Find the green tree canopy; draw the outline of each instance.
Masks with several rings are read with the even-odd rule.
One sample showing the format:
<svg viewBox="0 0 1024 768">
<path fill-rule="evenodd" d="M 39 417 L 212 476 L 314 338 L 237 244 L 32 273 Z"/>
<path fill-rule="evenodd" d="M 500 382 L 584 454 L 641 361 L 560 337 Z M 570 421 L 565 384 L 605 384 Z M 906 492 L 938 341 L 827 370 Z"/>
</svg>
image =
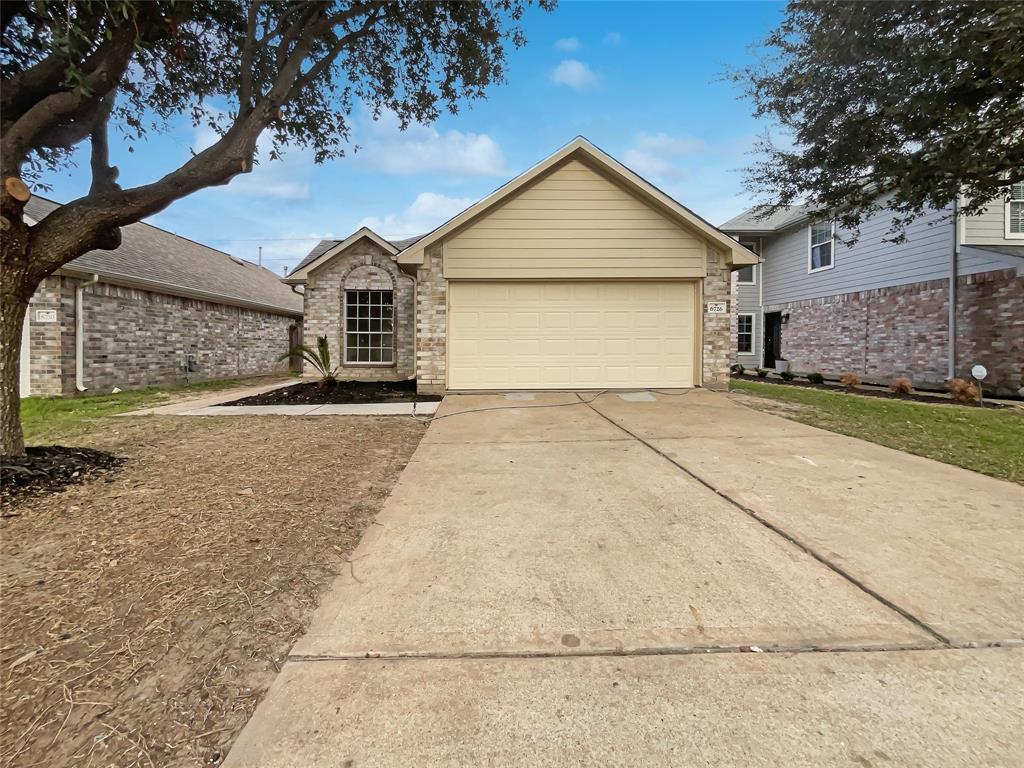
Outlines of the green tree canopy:
<svg viewBox="0 0 1024 768">
<path fill-rule="evenodd" d="M 759 64 L 731 74 L 754 103 L 754 116 L 771 118 L 783 128 L 792 144 L 783 146 L 766 137 L 759 144 L 760 158 L 747 169 L 747 188 L 771 210 L 800 201 L 837 214 L 844 225 L 855 230 L 865 217 L 879 210 L 884 199 L 896 234 L 928 208 L 942 208 L 964 195 L 964 213 L 977 213 L 988 201 L 1008 194 L 1010 184 L 1024 179 L 1024 2 L 847 2 L 799 0 L 789 3 L 783 23 L 765 39 Z"/>
<path fill-rule="evenodd" d="M 178 198 L 252 170 L 259 137 L 268 137 L 272 160 L 287 147 L 310 148 L 318 162 L 344 155 L 349 137 L 349 116 L 357 103 L 374 113 L 394 112 L 403 128 L 411 122 L 430 123 L 443 111 L 456 112 L 462 102 L 483 97 L 488 87 L 502 80 L 507 46 L 526 42 L 519 22 L 529 0 L 490 0 L 486 2 L 436 2 L 364 0 L 62 0 L 58 2 L 5 0 L 0 6 L 2 42 L 0 49 L 0 209 L 3 231 L 0 264 L 0 455 L 23 453 L 18 408 L 18 352 L 21 325 L 28 300 L 44 277 L 87 251 L 119 245 L 119 227 L 158 212 Z M 108 132 L 112 126 L 130 139 L 161 128 L 182 114 L 211 125 L 220 139 L 159 179 L 136 187 L 122 188 L 108 155 Z M 32 227 L 22 221 L 23 208 L 41 171 L 63 167 L 76 145 L 90 143 L 92 184 L 88 194 L 68 203 Z M 541 7 L 551 9 L 554 0 L 537 0 Z"/>
</svg>

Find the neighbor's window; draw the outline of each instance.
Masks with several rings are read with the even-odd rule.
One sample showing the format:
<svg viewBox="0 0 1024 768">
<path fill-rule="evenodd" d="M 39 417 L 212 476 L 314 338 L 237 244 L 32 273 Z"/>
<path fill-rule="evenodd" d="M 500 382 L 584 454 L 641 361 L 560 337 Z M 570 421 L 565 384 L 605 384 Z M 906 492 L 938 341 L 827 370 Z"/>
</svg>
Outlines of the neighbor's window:
<svg viewBox="0 0 1024 768">
<path fill-rule="evenodd" d="M 1006 236 L 1009 238 L 1024 238 L 1024 182 L 1018 182 L 1011 186 L 1010 200 L 1006 203 Z"/>
<path fill-rule="evenodd" d="M 391 364 L 394 359 L 394 322 L 393 291 L 378 291 L 350 290 L 345 292 L 345 361 L 351 363 L 368 363 Z"/>
<path fill-rule="evenodd" d="M 833 267 L 833 238 L 834 226 L 832 221 L 815 223 L 810 226 L 809 239 L 809 271 L 813 271 L 827 269 Z"/>
<path fill-rule="evenodd" d="M 741 284 L 753 284 L 755 281 L 754 265 L 749 265 L 737 270 L 737 282 Z"/>
<path fill-rule="evenodd" d="M 739 314 L 737 325 L 737 353 L 753 353 L 753 334 L 754 320 L 752 314 Z"/>
</svg>

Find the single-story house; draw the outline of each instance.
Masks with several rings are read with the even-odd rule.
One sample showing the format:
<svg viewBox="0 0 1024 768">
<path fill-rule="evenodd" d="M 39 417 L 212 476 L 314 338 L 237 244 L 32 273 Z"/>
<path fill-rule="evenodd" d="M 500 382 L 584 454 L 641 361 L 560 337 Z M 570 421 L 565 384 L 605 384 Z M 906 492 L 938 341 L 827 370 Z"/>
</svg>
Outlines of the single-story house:
<svg viewBox="0 0 1024 768">
<path fill-rule="evenodd" d="M 392 242 L 365 227 L 342 241 L 321 242 L 284 280 L 304 287 L 305 337 L 326 336 L 344 377 L 384 380 L 416 378 L 418 391 L 433 393 L 464 390 L 624 388 L 719 386 L 727 384 L 731 352 L 728 308 L 731 270 L 758 262 L 755 254 L 582 138 L 578 138 L 425 236 Z"/>
<path fill-rule="evenodd" d="M 95 250 L 84 254 L 45 279 L 32 297 L 23 329 L 20 363 L 21 395 L 65 395 L 83 391 L 96 392 L 253 375 L 288 370 L 278 359 L 301 339 L 302 298 L 269 270 L 142 222 L 122 227 L 122 244 L 114 251 Z M 59 207 L 58 203 L 35 196 L 26 204 L 25 217 L 32 225 Z"/>
<path fill-rule="evenodd" d="M 720 227 L 762 257 L 762 263 L 739 270 L 734 277 L 733 360 L 747 368 L 772 367 L 783 357 L 794 372 L 819 372 L 830 377 L 851 371 L 867 382 L 887 384 L 895 377 L 906 377 L 921 388 L 941 388 L 950 377 L 968 378 L 975 364 L 986 367 L 985 391 L 1013 395 L 1024 386 L 1024 183 L 1014 185 L 1011 201 L 995 200 L 978 216 L 957 215 L 954 207 L 930 211 L 907 228 L 905 242 L 892 242 L 889 232 L 891 217 L 883 210 L 864 221 L 856 244 L 846 246 L 847 236 L 832 219 L 801 205 L 782 209 L 765 218 L 762 210 L 750 209 Z"/>
</svg>

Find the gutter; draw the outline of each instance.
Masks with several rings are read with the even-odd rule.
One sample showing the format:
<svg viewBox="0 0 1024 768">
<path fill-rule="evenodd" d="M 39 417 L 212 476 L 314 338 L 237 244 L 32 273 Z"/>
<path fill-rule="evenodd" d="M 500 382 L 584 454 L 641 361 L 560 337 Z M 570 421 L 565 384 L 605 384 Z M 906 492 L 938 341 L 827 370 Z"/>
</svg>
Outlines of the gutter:
<svg viewBox="0 0 1024 768">
<path fill-rule="evenodd" d="M 222 294 L 139 278 L 103 270 L 101 274 L 104 282 L 116 285 L 168 295 L 201 300 L 217 304 L 256 310 L 278 315 L 285 315 L 298 318 L 303 316 L 302 310 L 247 300 Z M 65 266 L 58 270 L 59 274 L 78 278 L 94 276 L 93 272 Z"/>
<path fill-rule="evenodd" d="M 86 288 L 99 282 L 99 274 L 93 274 L 89 280 L 78 284 L 75 289 L 75 376 L 76 390 L 83 393 L 88 389 L 84 384 L 84 293 Z"/>
<path fill-rule="evenodd" d="M 961 249 L 961 229 L 962 223 L 959 211 L 960 199 L 958 195 L 953 202 L 953 225 L 954 242 L 951 254 L 950 266 L 948 312 L 947 326 L 948 330 L 948 344 L 947 379 L 955 379 L 957 358 L 956 339 L 957 324 L 956 320 L 958 268 Z"/>
</svg>

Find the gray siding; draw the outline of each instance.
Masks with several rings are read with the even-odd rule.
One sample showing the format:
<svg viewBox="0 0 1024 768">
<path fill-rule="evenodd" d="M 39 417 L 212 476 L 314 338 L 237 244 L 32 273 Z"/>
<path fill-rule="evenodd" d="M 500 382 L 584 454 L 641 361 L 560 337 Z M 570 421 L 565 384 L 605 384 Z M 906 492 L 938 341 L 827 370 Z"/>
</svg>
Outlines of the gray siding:
<svg viewBox="0 0 1024 768">
<path fill-rule="evenodd" d="M 953 225 L 947 211 L 936 211 L 912 223 L 907 230 L 907 240 L 902 243 L 885 242 L 891 218 L 884 212 L 869 219 L 862 226 L 859 240 L 850 248 L 840 241 L 841 231 L 834 247 L 834 268 L 814 273 L 808 273 L 808 225 L 797 226 L 764 241 L 763 299 L 765 306 L 942 278 L 947 276 L 953 243 Z"/>
<path fill-rule="evenodd" d="M 1005 236 L 1005 202 L 997 199 L 984 208 L 978 215 L 964 218 L 962 238 L 964 244 L 985 245 L 1021 244 L 1021 240 L 1008 240 Z"/>
<path fill-rule="evenodd" d="M 754 345 L 752 353 L 748 354 L 735 353 L 735 362 L 743 365 L 748 368 L 759 366 L 761 362 L 762 324 L 760 295 L 761 265 L 754 266 L 755 284 L 736 283 L 736 314 L 752 314 L 754 329 Z M 734 281 L 737 273 L 734 273 Z"/>
<path fill-rule="evenodd" d="M 966 275 L 1012 268 L 1016 268 L 1020 272 L 1024 267 L 1024 259 L 1018 258 L 1008 254 L 1003 254 L 971 247 L 966 245 L 961 247 L 961 255 L 958 264 L 958 275 Z"/>
</svg>

